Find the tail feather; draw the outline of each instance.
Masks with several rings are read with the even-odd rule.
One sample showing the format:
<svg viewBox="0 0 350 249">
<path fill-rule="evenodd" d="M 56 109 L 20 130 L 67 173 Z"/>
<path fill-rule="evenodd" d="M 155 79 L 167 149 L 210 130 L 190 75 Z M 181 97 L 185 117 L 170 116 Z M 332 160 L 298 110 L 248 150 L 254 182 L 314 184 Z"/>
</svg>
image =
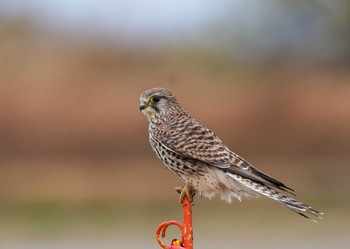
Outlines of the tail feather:
<svg viewBox="0 0 350 249">
<path fill-rule="evenodd" d="M 250 179 L 251 181 L 259 183 L 263 185 L 268 185 L 274 188 L 278 188 L 278 189 L 286 192 L 294 196 L 296 196 L 293 189 L 287 186 L 281 182 L 262 172 L 250 165 L 248 169 L 244 169 L 239 167 L 233 166 L 229 168 L 225 169 L 226 173 L 229 173 L 242 176 L 244 178 Z"/>
<path fill-rule="evenodd" d="M 291 210 L 304 217 L 312 220 L 316 222 L 306 214 L 311 214 L 321 219 L 323 218 L 320 216 L 324 214 L 314 209 L 310 206 L 296 200 L 286 195 L 281 193 L 275 189 L 267 185 L 262 184 L 243 177 L 242 176 L 230 173 L 227 172 L 227 176 L 228 175 L 245 186 L 263 195 L 280 203 L 285 206 Z"/>
</svg>

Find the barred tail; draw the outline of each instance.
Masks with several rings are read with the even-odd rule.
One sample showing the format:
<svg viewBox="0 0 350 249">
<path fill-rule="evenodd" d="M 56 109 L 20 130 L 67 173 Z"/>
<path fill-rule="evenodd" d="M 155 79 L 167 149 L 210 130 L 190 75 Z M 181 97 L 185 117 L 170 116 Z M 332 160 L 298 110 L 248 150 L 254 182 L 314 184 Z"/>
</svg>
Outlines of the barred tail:
<svg viewBox="0 0 350 249">
<path fill-rule="evenodd" d="M 321 215 L 323 215 L 323 213 L 316 210 L 309 206 L 290 197 L 285 195 L 273 188 L 269 186 L 258 183 L 251 180 L 238 175 L 226 172 L 227 176 L 228 175 L 245 186 L 261 194 L 282 204 L 286 207 L 304 217 L 310 219 L 315 222 L 315 220 L 305 214 L 312 214 L 318 218 L 322 219 Z"/>
</svg>

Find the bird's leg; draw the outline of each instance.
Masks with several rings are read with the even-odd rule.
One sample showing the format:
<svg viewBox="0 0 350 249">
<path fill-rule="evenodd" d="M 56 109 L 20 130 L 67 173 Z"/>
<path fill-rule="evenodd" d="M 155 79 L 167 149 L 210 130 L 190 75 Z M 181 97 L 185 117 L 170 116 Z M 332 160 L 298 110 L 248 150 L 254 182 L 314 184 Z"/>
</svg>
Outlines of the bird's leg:
<svg viewBox="0 0 350 249">
<path fill-rule="evenodd" d="M 183 187 L 176 187 L 175 189 L 180 195 L 180 196 L 179 200 L 182 205 L 185 195 L 189 201 L 192 202 L 195 195 L 195 190 L 192 188 L 187 184 Z"/>
</svg>

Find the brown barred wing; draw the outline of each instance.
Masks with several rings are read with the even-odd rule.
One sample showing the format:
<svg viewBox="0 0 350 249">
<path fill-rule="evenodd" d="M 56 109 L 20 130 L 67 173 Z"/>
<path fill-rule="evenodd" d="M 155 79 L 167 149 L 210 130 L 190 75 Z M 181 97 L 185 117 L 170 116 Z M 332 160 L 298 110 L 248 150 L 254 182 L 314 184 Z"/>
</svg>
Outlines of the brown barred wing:
<svg viewBox="0 0 350 249">
<path fill-rule="evenodd" d="M 180 155 L 181 156 L 187 158 L 192 158 L 220 168 L 226 168 L 230 167 L 230 162 L 232 159 L 232 153 L 214 133 L 188 116 L 176 117 L 176 122 L 169 124 L 165 133 L 160 139 L 164 146 Z"/>
</svg>

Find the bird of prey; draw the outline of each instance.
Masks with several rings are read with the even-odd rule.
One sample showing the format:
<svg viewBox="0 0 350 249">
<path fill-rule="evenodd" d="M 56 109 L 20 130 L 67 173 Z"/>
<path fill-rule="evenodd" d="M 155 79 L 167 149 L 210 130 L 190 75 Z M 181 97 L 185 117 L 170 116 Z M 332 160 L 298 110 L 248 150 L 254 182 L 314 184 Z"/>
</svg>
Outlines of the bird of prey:
<svg viewBox="0 0 350 249">
<path fill-rule="evenodd" d="M 303 203 L 289 196 L 295 191 L 281 182 L 264 173 L 256 168 L 243 158 L 233 152 L 210 130 L 192 118 L 190 114 L 182 108 L 175 96 L 170 90 L 163 88 L 153 88 L 142 93 L 140 97 L 140 110 L 147 118 L 149 122 L 149 141 L 153 150 L 162 162 L 185 183 L 185 187 L 181 189 L 180 202 L 186 196 L 192 201 L 195 192 L 202 196 L 210 198 L 216 195 L 230 203 L 234 197 L 240 200 L 247 197 L 254 197 L 262 195 L 274 200 L 280 203 L 304 217 L 309 218 L 306 214 L 312 214 L 319 218 L 322 213 Z"/>
</svg>

